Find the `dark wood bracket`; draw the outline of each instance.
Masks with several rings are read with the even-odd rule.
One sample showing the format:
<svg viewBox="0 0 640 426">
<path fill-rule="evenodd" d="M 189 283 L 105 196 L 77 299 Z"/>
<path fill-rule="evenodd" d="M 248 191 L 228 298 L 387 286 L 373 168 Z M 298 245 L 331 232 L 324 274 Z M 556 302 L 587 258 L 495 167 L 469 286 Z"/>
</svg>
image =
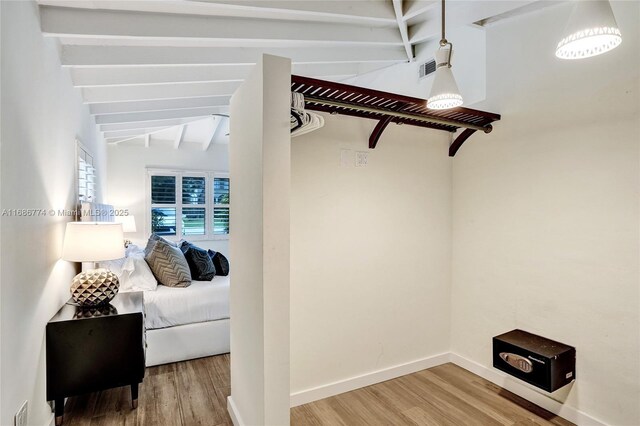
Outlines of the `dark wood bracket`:
<svg viewBox="0 0 640 426">
<path fill-rule="evenodd" d="M 477 131 L 474 129 L 465 129 L 454 141 L 449 148 L 449 156 L 454 157 L 456 153 L 467 139 Z"/>
<path fill-rule="evenodd" d="M 465 129 L 454 141 L 449 148 L 449 156 L 454 157 L 457 152 L 467 139 L 478 130 L 472 129 Z M 493 130 L 491 125 L 487 125 L 484 131 L 485 133 L 489 133 Z"/>
<path fill-rule="evenodd" d="M 382 134 L 390 122 L 392 121 L 393 117 L 385 117 L 379 121 L 374 129 L 371 134 L 369 140 L 369 149 L 375 149 L 380 138 Z"/>
</svg>

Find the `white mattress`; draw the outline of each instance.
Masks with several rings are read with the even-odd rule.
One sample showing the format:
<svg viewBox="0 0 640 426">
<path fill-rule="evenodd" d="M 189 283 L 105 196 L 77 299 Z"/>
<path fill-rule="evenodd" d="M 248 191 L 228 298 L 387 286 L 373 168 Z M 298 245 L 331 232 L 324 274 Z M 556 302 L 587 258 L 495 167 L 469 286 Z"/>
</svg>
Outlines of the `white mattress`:
<svg viewBox="0 0 640 426">
<path fill-rule="evenodd" d="M 229 318 L 229 277 L 217 276 L 211 281 L 193 281 L 188 288 L 175 288 L 158 285 L 157 290 L 144 292 L 144 301 L 146 317 L 145 324 L 147 329 L 156 329 Z"/>
</svg>

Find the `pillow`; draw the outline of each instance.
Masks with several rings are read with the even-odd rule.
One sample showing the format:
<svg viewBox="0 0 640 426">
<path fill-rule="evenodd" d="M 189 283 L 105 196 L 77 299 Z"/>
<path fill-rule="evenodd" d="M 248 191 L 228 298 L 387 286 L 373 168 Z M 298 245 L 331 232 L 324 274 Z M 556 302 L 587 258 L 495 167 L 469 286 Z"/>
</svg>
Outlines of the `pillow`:
<svg viewBox="0 0 640 426">
<path fill-rule="evenodd" d="M 192 277 L 194 280 L 209 281 L 214 278 L 216 270 L 212 260 L 209 256 L 207 251 L 185 241 L 180 247 L 184 255 L 189 266 Z"/>
<path fill-rule="evenodd" d="M 123 272 L 123 268 L 126 262 L 126 258 L 122 258 L 113 260 L 99 262 L 98 265 L 99 268 L 105 268 L 109 270 L 115 274 L 119 279 Z"/>
<path fill-rule="evenodd" d="M 188 264 L 184 256 L 179 248 L 160 240 L 151 241 L 151 238 L 145 250 L 145 260 L 148 264 L 153 274 L 159 283 L 169 287 L 188 287 L 192 280 Z"/>
<path fill-rule="evenodd" d="M 125 249 L 125 257 L 129 257 L 135 255 L 139 255 L 141 254 L 144 258 L 144 250 L 138 246 L 134 244 L 129 244 Z"/>
<path fill-rule="evenodd" d="M 226 276 L 229 274 L 229 263 L 226 257 L 220 253 L 213 251 L 209 249 L 208 254 L 212 260 L 215 267 L 215 275 Z"/>
<path fill-rule="evenodd" d="M 152 233 L 148 240 L 147 245 L 144 250 L 145 254 L 149 251 L 150 247 L 153 243 L 157 241 L 161 241 L 165 243 L 174 247 L 179 247 L 179 245 L 160 236 L 154 233 L 153 235 Z"/>
<path fill-rule="evenodd" d="M 155 291 L 157 288 L 157 282 L 144 257 L 144 253 L 137 253 L 127 258 L 127 260 L 123 268 L 122 276 L 119 276 L 120 282 L 120 291 Z"/>
</svg>

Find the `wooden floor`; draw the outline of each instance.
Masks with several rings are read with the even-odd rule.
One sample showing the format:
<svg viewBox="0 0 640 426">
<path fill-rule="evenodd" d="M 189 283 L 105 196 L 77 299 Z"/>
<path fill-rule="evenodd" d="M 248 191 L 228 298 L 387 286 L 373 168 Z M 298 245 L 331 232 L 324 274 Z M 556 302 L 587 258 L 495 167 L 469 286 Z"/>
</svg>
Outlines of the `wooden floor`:
<svg viewBox="0 0 640 426">
<path fill-rule="evenodd" d="M 400 425 L 459 426 L 512 425 L 516 426 L 533 425 L 573 425 L 571 423 L 451 363 L 426 370 L 291 409 L 291 425 Z"/>
<path fill-rule="evenodd" d="M 131 410 L 129 386 L 68 399 L 65 409 L 63 425 L 74 426 L 98 426 L 167 426 L 176 425 L 231 426 L 232 422 L 227 413 L 226 400 L 230 392 L 229 354 L 147 368 L 144 380 L 139 389 L 139 407 L 135 410 Z"/>
<path fill-rule="evenodd" d="M 446 364 L 434 368 L 291 409 L 291 425 L 385 425 L 431 425 L 435 426 L 486 425 L 554 425 L 567 426 L 572 424 L 475 375 L 452 364 Z M 125 387 L 69 399 L 65 408 L 64 425 L 137 426 L 191 425 L 232 426 L 226 407 L 226 398 L 230 392 L 229 354 L 149 368 L 140 389 L 138 410 L 131 410 L 129 388 Z"/>
</svg>

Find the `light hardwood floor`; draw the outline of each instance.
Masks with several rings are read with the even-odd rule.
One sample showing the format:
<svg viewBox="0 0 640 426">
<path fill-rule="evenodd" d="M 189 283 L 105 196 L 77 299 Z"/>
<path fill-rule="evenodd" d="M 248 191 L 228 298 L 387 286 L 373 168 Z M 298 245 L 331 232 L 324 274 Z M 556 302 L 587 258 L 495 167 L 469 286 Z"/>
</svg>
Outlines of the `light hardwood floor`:
<svg viewBox="0 0 640 426">
<path fill-rule="evenodd" d="M 536 425 L 568 426 L 572 424 L 473 374 L 452 364 L 447 364 L 291 409 L 291 425 L 311 425 L 383 426 L 398 425 L 458 426 L 465 425 L 511 425 L 515 426 Z M 149 368 L 140 389 L 138 410 L 130 409 L 129 387 L 125 387 L 68 399 L 65 409 L 64 426 L 149 426 L 180 425 L 232 426 L 226 407 L 226 398 L 230 392 L 229 354 Z"/>
<path fill-rule="evenodd" d="M 226 399 L 230 392 L 229 354 L 147 368 L 144 380 L 139 389 L 139 407 L 135 410 L 131 410 L 129 386 L 68 399 L 65 409 L 63 426 L 169 426 L 173 425 L 232 426 L 226 407 Z"/>
<path fill-rule="evenodd" d="M 434 426 L 545 425 L 569 426 L 571 423 L 451 363 L 433 368 L 294 408 L 291 411 L 291 425 L 422 425 Z"/>
</svg>

